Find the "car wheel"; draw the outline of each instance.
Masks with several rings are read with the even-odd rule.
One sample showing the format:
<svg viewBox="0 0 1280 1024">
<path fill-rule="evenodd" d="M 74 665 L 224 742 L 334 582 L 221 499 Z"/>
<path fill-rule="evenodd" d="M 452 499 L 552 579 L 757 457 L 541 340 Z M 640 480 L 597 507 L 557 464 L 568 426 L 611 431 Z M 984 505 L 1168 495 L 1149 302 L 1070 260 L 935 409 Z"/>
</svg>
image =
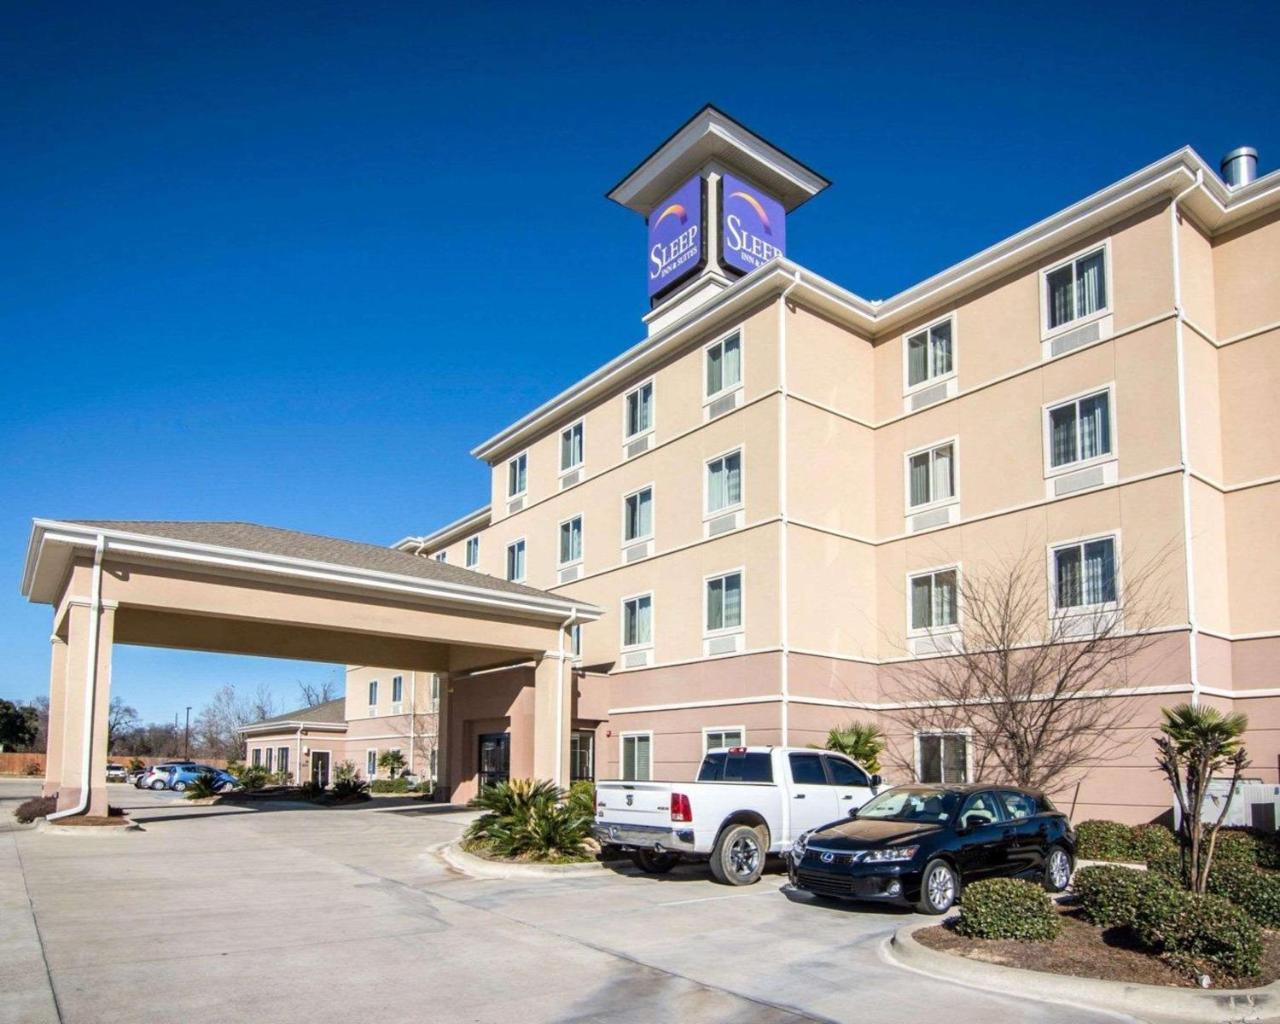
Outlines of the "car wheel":
<svg viewBox="0 0 1280 1024">
<path fill-rule="evenodd" d="M 668 851 L 657 851 L 651 850 L 637 850 L 632 855 L 632 859 L 635 865 L 642 871 L 649 874 L 664 874 L 670 871 L 679 861 L 679 855 Z"/>
<path fill-rule="evenodd" d="M 162 790 L 166 788 L 164 782 L 158 779 L 152 781 L 149 787 L 152 790 Z"/>
<path fill-rule="evenodd" d="M 1064 891 L 1069 884 L 1072 872 L 1072 865 L 1070 855 L 1062 846 L 1054 845 L 1050 850 L 1046 860 L 1043 886 L 1047 891 L 1055 893 Z"/>
<path fill-rule="evenodd" d="M 767 848 L 762 835 L 762 830 L 745 825 L 732 825 L 722 831 L 711 854 L 710 866 L 714 879 L 719 883 L 737 886 L 750 885 L 758 880 L 763 870 Z"/>
<path fill-rule="evenodd" d="M 933 860 L 927 864 L 921 877 L 920 899 L 916 902 L 916 907 L 920 912 L 933 915 L 945 914 L 956 902 L 959 892 L 959 879 L 952 867 L 942 860 Z"/>
<path fill-rule="evenodd" d="M 181 781 L 176 783 L 172 787 L 174 791 L 180 792 L 184 792 L 187 787 L 187 783 Z"/>
</svg>

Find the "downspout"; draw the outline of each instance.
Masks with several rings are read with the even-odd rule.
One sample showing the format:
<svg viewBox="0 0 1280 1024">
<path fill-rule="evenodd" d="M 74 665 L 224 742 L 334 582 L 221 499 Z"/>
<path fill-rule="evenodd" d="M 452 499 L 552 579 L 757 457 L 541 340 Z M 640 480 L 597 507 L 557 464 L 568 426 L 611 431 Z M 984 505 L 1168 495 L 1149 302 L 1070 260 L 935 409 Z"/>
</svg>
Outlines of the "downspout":
<svg viewBox="0 0 1280 1024">
<path fill-rule="evenodd" d="M 780 690 L 781 702 L 780 741 L 782 746 L 789 746 L 789 618 L 789 508 L 788 501 L 789 479 L 788 404 L 786 322 L 786 300 L 791 291 L 801 283 L 800 271 L 796 271 L 794 279 L 782 292 L 779 302 L 778 338 L 780 399 L 778 424 L 779 450 L 779 493 L 778 497 L 780 526 L 779 559 L 780 639 L 781 661 Z"/>
<path fill-rule="evenodd" d="M 303 728 L 301 723 L 297 729 L 296 738 L 295 767 L 295 774 L 296 784 L 300 785 L 303 783 L 302 768 L 302 748 L 301 739 Z"/>
<path fill-rule="evenodd" d="M 90 803 L 92 758 L 93 723 L 96 692 L 100 622 L 102 608 L 101 589 L 103 560 L 106 542 L 105 535 L 99 534 L 95 547 L 91 586 L 89 631 L 86 667 L 82 773 L 82 785 L 79 800 L 75 807 L 48 815 L 47 820 L 52 821 L 85 813 Z"/>
<path fill-rule="evenodd" d="M 1173 264 L 1173 283 L 1175 318 L 1175 334 L 1178 392 L 1180 460 L 1182 491 L 1185 573 L 1189 635 L 1189 650 L 1192 706 L 1198 705 L 1200 697 L 1200 681 L 1198 663 L 1198 617 L 1196 609 L 1195 573 L 1192 541 L 1191 489 L 1186 390 L 1187 383 L 1184 338 L 1185 313 L 1182 302 L 1178 206 L 1184 197 L 1202 185 L 1203 171 L 1197 168 L 1194 182 L 1175 197 L 1170 206 L 1170 218 Z"/>
<path fill-rule="evenodd" d="M 416 716 L 416 670 L 411 670 L 411 689 L 409 733 L 410 746 L 408 762 L 408 771 L 409 775 L 414 775 L 414 759 Z"/>
<path fill-rule="evenodd" d="M 559 629 L 559 639 L 556 704 L 556 759 L 553 781 L 556 786 L 563 786 L 564 781 L 561 775 L 563 759 L 564 739 L 563 717 L 565 694 L 564 672 L 565 656 L 565 631 L 577 623 L 577 609 L 573 607 L 570 614 Z"/>
</svg>

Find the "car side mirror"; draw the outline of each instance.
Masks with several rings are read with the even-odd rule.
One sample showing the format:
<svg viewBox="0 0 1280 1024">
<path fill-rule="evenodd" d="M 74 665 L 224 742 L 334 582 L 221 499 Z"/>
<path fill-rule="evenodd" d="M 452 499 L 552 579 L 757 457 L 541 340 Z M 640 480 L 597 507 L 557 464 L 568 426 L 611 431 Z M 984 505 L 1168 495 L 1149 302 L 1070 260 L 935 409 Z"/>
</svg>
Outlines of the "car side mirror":
<svg viewBox="0 0 1280 1024">
<path fill-rule="evenodd" d="M 873 774 L 870 778 L 870 786 L 873 791 L 878 790 L 883 784 L 883 780 L 881 774 Z"/>
<path fill-rule="evenodd" d="M 963 824 L 965 829 L 970 830 L 980 828 L 991 824 L 992 820 L 988 815 L 976 812 L 965 816 Z"/>
</svg>

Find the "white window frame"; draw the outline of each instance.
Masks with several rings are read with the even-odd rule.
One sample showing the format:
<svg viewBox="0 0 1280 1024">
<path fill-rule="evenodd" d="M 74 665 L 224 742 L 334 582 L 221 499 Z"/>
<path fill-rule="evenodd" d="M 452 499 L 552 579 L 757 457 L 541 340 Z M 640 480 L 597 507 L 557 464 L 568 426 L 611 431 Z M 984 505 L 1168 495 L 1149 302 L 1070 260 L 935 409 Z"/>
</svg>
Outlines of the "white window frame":
<svg viewBox="0 0 1280 1024">
<path fill-rule="evenodd" d="M 571 659 L 575 661 L 581 661 L 582 657 L 582 623 L 575 623 L 569 627 L 570 651 Z"/>
<path fill-rule="evenodd" d="M 582 513 L 577 513 L 559 521 L 557 527 L 556 546 L 557 568 L 564 568 L 583 564 L 585 552 L 585 521 Z M 579 523 L 579 529 L 580 548 L 578 556 L 567 561 L 560 561 L 561 551 L 561 532 L 565 526 L 573 523 L 575 520 Z"/>
<path fill-rule="evenodd" d="M 624 446 L 629 444 L 640 438 L 653 434 L 656 428 L 657 409 L 656 402 L 656 377 L 650 377 L 630 388 L 623 394 L 622 411 L 622 430 Z M 628 432 L 629 422 L 628 408 L 631 396 L 647 386 L 652 388 L 651 411 L 650 423 L 648 427 L 633 434 Z"/>
<path fill-rule="evenodd" d="M 919 391 L 956 378 L 958 366 L 958 353 L 957 314 L 953 311 L 906 332 L 901 337 L 901 352 L 903 391 L 904 396 L 911 395 Z M 948 320 L 951 324 L 951 370 L 946 373 L 927 377 L 919 383 L 913 385 L 909 383 L 909 339 L 923 333 L 927 333 Z M 931 358 L 932 348 L 926 347 L 926 364 Z"/>
<path fill-rule="evenodd" d="M 653 781 L 654 753 L 655 749 L 654 734 L 652 730 L 638 730 L 619 733 L 619 749 L 618 772 L 619 778 L 625 778 L 625 748 L 627 739 L 644 737 L 648 739 L 649 753 L 649 779 L 636 781 Z"/>
<path fill-rule="evenodd" d="M 526 537 L 522 536 L 514 539 L 506 545 L 503 570 L 505 579 L 510 582 L 524 583 L 527 578 L 527 546 Z M 510 551 L 517 546 L 521 546 L 523 555 L 522 560 L 522 573 L 518 578 L 514 578 L 509 575 L 510 569 Z"/>
<path fill-rule="evenodd" d="M 447 550 L 441 550 L 433 555 L 434 560 L 441 563 L 447 563 Z"/>
<path fill-rule="evenodd" d="M 918 569 L 907 573 L 905 603 L 907 634 L 910 639 L 963 632 L 963 603 L 961 592 L 962 565 L 958 561 L 936 566 Z M 945 626 L 915 627 L 912 621 L 912 585 L 915 580 L 924 577 L 932 577 L 945 572 L 954 572 L 956 576 L 956 623 Z"/>
<path fill-rule="evenodd" d="M 391 680 L 391 697 L 392 703 L 403 703 L 403 675 L 394 675 Z M 399 695 L 397 695 L 397 686 L 399 690 Z"/>
<path fill-rule="evenodd" d="M 652 481 L 633 489 L 623 494 L 621 500 L 622 508 L 621 525 L 621 545 L 624 549 L 634 545 L 653 540 L 656 529 L 656 486 Z M 627 500 L 642 493 L 647 490 L 651 493 L 651 516 L 650 529 L 647 534 L 630 538 L 626 536 L 627 524 Z"/>
<path fill-rule="evenodd" d="M 559 466 L 559 476 L 563 476 L 581 469 L 585 462 L 585 418 L 580 418 L 560 431 L 558 436 L 559 448 L 557 459 Z M 580 430 L 582 435 L 581 456 L 577 462 L 568 466 L 562 464 L 564 448 L 563 447 L 564 435 L 574 430 Z"/>
<path fill-rule="evenodd" d="M 703 489 L 703 521 L 705 522 L 745 510 L 747 498 L 746 444 L 738 444 L 703 459 L 702 481 Z M 713 462 L 726 458 L 736 453 L 740 456 L 740 497 L 737 503 L 712 511 L 709 506 L 710 496 L 710 467 Z"/>
<path fill-rule="evenodd" d="M 527 450 L 517 454 L 506 462 L 506 471 L 507 475 L 506 486 L 506 499 L 510 501 L 528 494 L 528 454 Z M 522 462 L 523 465 L 524 486 L 518 491 L 512 491 L 512 466 Z"/>
<path fill-rule="evenodd" d="M 480 536 L 477 534 L 467 539 L 466 542 L 464 559 L 465 563 L 465 568 L 474 569 L 478 566 L 479 562 L 480 544 Z"/>
<path fill-rule="evenodd" d="M 656 634 L 656 602 L 654 591 L 648 590 L 621 597 L 619 601 L 620 614 L 619 631 L 620 651 L 629 652 L 651 650 L 654 646 Z M 647 596 L 650 600 L 650 636 L 649 641 L 630 645 L 626 643 L 626 606 L 628 602 L 638 600 Z"/>
<path fill-rule="evenodd" d="M 703 577 L 702 620 L 702 635 L 704 639 L 745 633 L 747 617 L 747 592 L 745 567 L 740 566 L 708 574 Z M 723 627 L 716 629 L 710 629 L 707 624 L 708 620 L 710 583 L 716 580 L 723 579 L 736 574 L 740 577 L 740 622 L 737 626 Z"/>
<path fill-rule="evenodd" d="M 1046 546 L 1046 559 L 1049 594 L 1048 601 L 1051 616 L 1059 619 L 1094 615 L 1109 612 L 1120 611 L 1122 602 L 1123 584 L 1121 531 L 1117 529 L 1079 537 L 1055 541 Z M 1056 552 L 1075 547 L 1083 548 L 1087 543 L 1112 539 L 1115 571 L 1114 578 L 1116 600 L 1097 604 L 1062 607 L 1057 605 L 1058 585 L 1056 565 Z"/>
<path fill-rule="evenodd" d="M 925 511 L 959 504 L 961 475 L 960 470 L 960 445 L 958 435 L 940 439 L 907 451 L 903 456 L 904 505 L 907 516 L 913 516 Z M 936 499 L 917 505 L 911 505 L 911 474 L 910 470 L 912 458 L 924 453 L 930 453 L 930 470 L 929 477 L 931 493 L 933 484 L 933 466 L 932 451 L 950 445 L 952 449 L 952 472 L 953 494 L 947 498 Z"/>
<path fill-rule="evenodd" d="M 375 779 L 377 772 L 377 764 L 379 753 L 378 748 L 366 748 L 366 754 L 365 765 L 366 777 L 370 780 Z"/>
<path fill-rule="evenodd" d="M 368 695 L 370 699 L 367 707 L 373 708 L 377 708 L 380 697 L 380 688 L 378 679 L 373 679 L 368 681 L 367 690 Z"/>
<path fill-rule="evenodd" d="M 704 757 L 712 747 L 709 744 L 709 735 L 713 733 L 738 732 L 741 738 L 739 746 L 747 746 L 747 733 L 744 725 L 728 725 L 726 726 L 703 726 L 702 731 L 702 753 Z"/>
<path fill-rule="evenodd" d="M 1107 237 L 1100 242 L 1085 247 L 1039 271 L 1038 278 L 1041 334 L 1042 341 L 1111 315 L 1113 311 L 1114 297 L 1111 239 Z M 1075 265 L 1079 260 L 1101 250 L 1103 252 L 1104 266 L 1104 286 L 1106 290 L 1106 305 L 1093 313 L 1075 318 L 1055 327 L 1049 327 L 1050 304 L 1048 298 L 1048 276 L 1066 266 Z M 1073 268 L 1073 283 L 1075 279 L 1075 272 Z"/>
<path fill-rule="evenodd" d="M 1090 388 L 1072 395 L 1064 396 L 1042 405 L 1042 454 L 1045 479 L 1049 479 L 1090 467 L 1118 461 L 1119 454 L 1118 427 L 1116 412 L 1115 383 L 1111 381 L 1103 385 Z M 1056 467 L 1052 466 L 1052 427 L 1051 414 L 1053 410 L 1072 404 L 1078 405 L 1080 401 L 1106 392 L 1108 399 L 1108 416 L 1110 435 L 1109 439 L 1110 451 L 1087 459 L 1080 459 Z M 1079 451 L 1079 413 L 1077 407 L 1077 448 Z"/>
<path fill-rule="evenodd" d="M 701 389 L 703 393 L 703 406 L 708 405 L 732 393 L 743 389 L 745 378 L 745 356 L 744 333 L 742 327 L 738 326 L 720 336 L 703 347 L 702 372 Z M 738 339 L 739 363 L 739 379 L 737 383 L 723 387 L 712 394 L 706 391 L 707 379 L 707 368 L 712 350 L 722 345 L 736 335 Z"/>
<path fill-rule="evenodd" d="M 921 738 L 928 736 L 964 736 L 966 740 L 965 782 L 956 784 L 969 784 L 973 779 L 973 730 L 969 728 L 960 727 L 952 729 L 930 729 L 918 730 L 913 733 L 914 763 L 914 780 L 920 780 L 922 773 Z"/>
</svg>

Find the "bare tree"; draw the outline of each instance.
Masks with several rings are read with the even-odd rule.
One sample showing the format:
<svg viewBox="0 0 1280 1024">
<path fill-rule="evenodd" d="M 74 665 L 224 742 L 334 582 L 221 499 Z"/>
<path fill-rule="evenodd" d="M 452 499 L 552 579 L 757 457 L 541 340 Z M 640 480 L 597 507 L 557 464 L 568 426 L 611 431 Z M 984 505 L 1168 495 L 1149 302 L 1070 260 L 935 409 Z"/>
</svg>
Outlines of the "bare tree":
<svg viewBox="0 0 1280 1024">
<path fill-rule="evenodd" d="M 227 684 L 216 691 L 210 702 L 201 709 L 193 723 L 192 732 L 194 746 L 205 756 L 230 760 L 242 759 L 245 752 L 245 740 L 239 729 L 244 726 L 273 716 L 276 712 L 274 698 L 266 685 L 260 685 L 252 696 L 241 696 L 233 684 Z"/>
<path fill-rule="evenodd" d="M 29 704 L 36 710 L 37 726 L 37 731 L 31 745 L 33 751 L 47 751 L 50 701 L 49 696 L 43 694 L 33 699 Z"/>
<path fill-rule="evenodd" d="M 131 706 L 126 705 L 120 696 L 113 696 L 110 701 L 107 724 L 107 749 L 109 754 L 113 751 L 117 743 L 124 735 L 137 727 L 139 723 L 139 717 L 136 709 Z"/>
<path fill-rule="evenodd" d="M 1043 555 L 1026 552 L 983 571 L 959 574 L 944 582 L 955 596 L 942 595 L 943 621 L 959 620 L 959 627 L 938 627 L 926 632 L 934 656 L 902 663 L 891 674 L 904 708 L 894 716 L 914 733 L 966 733 L 975 779 L 990 778 L 1033 789 L 1061 789 L 1094 763 L 1121 758 L 1138 738 L 1124 739 L 1136 706 L 1132 692 L 1142 653 L 1160 638 L 1148 630 L 1159 618 L 1160 600 L 1153 601 L 1153 572 L 1165 558 L 1164 553 L 1148 566 L 1125 572 L 1106 601 L 1078 613 L 1054 612 L 1048 597 Z M 914 752 L 898 749 L 893 760 L 910 775 L 914 773 Z M 928 600 L 940 601 L 933 591 Z"/>
<path fill-rule="evenodd" d="M 337 699 L 342 693 L 338 680 L 334 675 L 319 682 L 298 680 L 297 684 L 301 701 L 307 707 L 313 707 Z"/>
</svg>

